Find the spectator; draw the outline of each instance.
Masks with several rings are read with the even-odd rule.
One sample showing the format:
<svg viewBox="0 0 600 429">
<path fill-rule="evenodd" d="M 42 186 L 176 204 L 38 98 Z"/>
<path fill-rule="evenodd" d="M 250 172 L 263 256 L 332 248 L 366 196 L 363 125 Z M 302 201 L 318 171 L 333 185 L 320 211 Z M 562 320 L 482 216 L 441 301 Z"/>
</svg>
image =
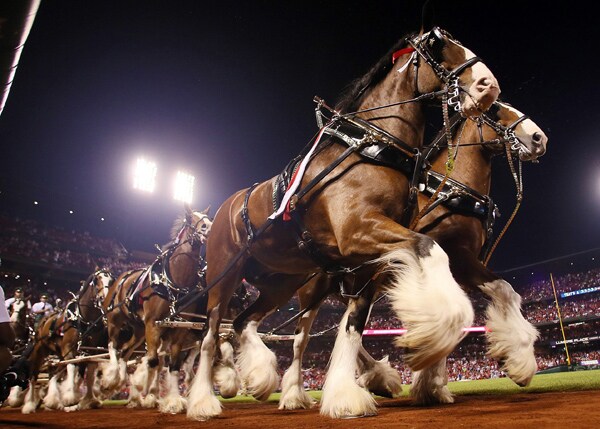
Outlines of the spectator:
<svg viewBox="0 0 600 429">
<path fill-rule="evenodd" d="M 10 351 L 13 346 L 15 336 L 10 324 L 10 319 L 6 307 L 0 306 L 0 374 L 2 374 L 9 366 L 12 360 L 12 356 Z M 1 285 L 0 287 L 0 299 L 3 300 L 5 299 L 4 291 Z"/>
<path fill-rule="evenodd" d="M 51 314 L 53 310 L 53 306 L 48 302 L 48 295 L 43 293 L 40 297 L 40 302 L 35 303 L 32 308 L 32 312 L 34 316 L 35 320 L 35 324 L 36 328 L 42 318 Z"/>
<path fill-rule="evenodd" d="M 27 307 L 30 311 L 31 309 L 31 304 L 28 298 L 23 298 L 23 289 L 19 287 L 15 289 L 13 297 L 6 299 L 5 304 L 7 310 L 12 314 L 12 307 L 15 302 L 21 300 L 26 300 Z"/>
</svg>

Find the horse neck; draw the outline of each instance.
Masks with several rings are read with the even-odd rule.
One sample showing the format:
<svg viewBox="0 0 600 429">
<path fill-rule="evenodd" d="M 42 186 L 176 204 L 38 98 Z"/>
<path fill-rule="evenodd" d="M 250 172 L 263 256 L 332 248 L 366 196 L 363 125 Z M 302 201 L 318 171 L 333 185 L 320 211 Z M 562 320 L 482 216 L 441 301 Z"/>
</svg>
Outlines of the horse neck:
<svg viewBox="0 0 600 429">
<path fill-rule="evenodd" d="M 189 287 L 194 286 L 198 267 L 198 260 L 194 250 L 191 244 L 184 242 L 175 249 L 168 259 L 169 271 L 172 280 L 177 286 L 184 287 Z"/>
<path fill-rule="evenodd" d="M 465 185 L 481 194 L 485 195 L 489 194 L 491 185 L 491 157 L 488 152 L 484 151 L 482 146 L 460 146 L 458 150 L 458 154 L 454 164 L 454 168 L 449 177 Z M 475 123 L 468 120 L 460 138 L 461 142 L 472 143 L 479 141 L 479 137 Z M 447 150 L 442 150 L 432 164 L 432 170 L 442 174 L 446 174 L 446 165 L 448 154 Z M 460 133 L 459 131 L 453 139 L 453 146 L 457 144 Z"/>
<path fill-rule="evenodd" d="M 362 113 L 360 117 L 383 129 L 412 147 L 422 147 L 425 124 L 422 102 L 411 102 L 393 107 Z M 415 97 L 414 78 L 411 73 L 407 73 L 405 79 L 400 79 L 395 75 L 398 71 L 392 70 L 385 79 L 374 87 L 364 98 L 357 110 L 361 110 L 385 105 L 396 102 L 409 100 Z"/>
</svg>

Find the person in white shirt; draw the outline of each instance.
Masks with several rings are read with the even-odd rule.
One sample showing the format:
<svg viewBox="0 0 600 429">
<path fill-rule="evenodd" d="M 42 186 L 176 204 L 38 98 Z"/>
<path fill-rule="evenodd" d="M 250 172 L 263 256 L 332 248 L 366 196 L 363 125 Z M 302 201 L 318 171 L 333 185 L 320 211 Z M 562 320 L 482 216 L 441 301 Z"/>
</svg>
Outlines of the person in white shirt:
<svg viewBox="0 0 600 429">
<path fill-rule="evenodd" d="M 29 299 L 23 297 L 23 291 L 20 287 L 14 290 L 14 296 L 5 300 L 5 306 L 6 308 L 9 312 L 9 314 L 12 314 L 12 307 L 15 302 L 19 300 L 25 300 L 27 305 L 27 310 L 31 310 L 32 307 L 30 302 Z"/>
<path fill-rule="evenodd" d="M 41 319 L 45 316 L 50 315 L 53 311 L 53 307 L 48 301 L 48 295 L 43 293 L 40 297 L 40 302 L 35 303 L 32 307 L 31 311 L 34 316 L 35 320 L 35 324 L 36 328 Z"/>
<path fill-rule="evenodd" d="M 11 348 L 13 347 L 15 337 L 14 332 L 10 324 L 10 318 L 5 306 L 0 306 L 0 374 L 4 372 L 10 365 L 12 360 Z M 0 301 L 5 299 L 4 291 L 0 285 Z"/>
</svg>

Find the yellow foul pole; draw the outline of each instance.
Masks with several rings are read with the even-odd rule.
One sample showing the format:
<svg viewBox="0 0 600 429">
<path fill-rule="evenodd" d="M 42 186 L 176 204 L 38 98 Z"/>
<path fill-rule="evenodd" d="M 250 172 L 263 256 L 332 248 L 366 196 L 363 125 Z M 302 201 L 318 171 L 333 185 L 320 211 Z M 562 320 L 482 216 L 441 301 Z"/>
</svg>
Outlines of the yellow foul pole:
<svg viewBox="0 0 600 429">
<path fill-rule="evenodd" d="M 570 367 L 571 363 L 568 348 L 565 334 L 563 325 L 562 318 L 558 301 L 553 276 L 551 272 L 550 274 L 550 278 L 553 291 L 554 295 L 556 308 L 557 310 L 560 327 L 563 339 L 565 351 L 566 353 L 567 363 Z"/>
</svg>

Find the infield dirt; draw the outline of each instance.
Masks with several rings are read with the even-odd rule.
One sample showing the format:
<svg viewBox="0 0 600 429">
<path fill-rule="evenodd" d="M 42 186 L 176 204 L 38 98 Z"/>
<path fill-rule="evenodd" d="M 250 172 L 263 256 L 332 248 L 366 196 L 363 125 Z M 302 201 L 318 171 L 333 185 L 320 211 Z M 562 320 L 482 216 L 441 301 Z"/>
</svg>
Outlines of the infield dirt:
<svg viewBox="0 0 600 429">
<path fill-rule="evenodd" d="M 530 393 L 496 396 L 489 395 L 457 396 L 455 404 L 429 407 L 417 407 L 407 398 L 379 401 L 378 416 L 364 418 L 335 420 L 319 415 L 318 408 L 295 411 L 278 411 L 276 403 L 226 403 L 221 418 L 201 422 L 188 420 L 185 415 L 161 415 L 157 410 L 129 409 L 122 406 L 116 406 L 70 413 L 39 410 L 36 414 L 22 415 L 19 409 L 4 408 L 0 410 L 0 428 L 45 428 L 49 429 L 68 428 L 80 429 L 99 428 L 107 429 L 170 428 L 193 429 L 234 428 L 272 429 L 293 428 L 367 428 L 371 429 L 384 428 L 528 428 L 543 429 L 550 428 L 575 429 L 600 428 L 600 390 L 574 392 Z"/>
</svg>

